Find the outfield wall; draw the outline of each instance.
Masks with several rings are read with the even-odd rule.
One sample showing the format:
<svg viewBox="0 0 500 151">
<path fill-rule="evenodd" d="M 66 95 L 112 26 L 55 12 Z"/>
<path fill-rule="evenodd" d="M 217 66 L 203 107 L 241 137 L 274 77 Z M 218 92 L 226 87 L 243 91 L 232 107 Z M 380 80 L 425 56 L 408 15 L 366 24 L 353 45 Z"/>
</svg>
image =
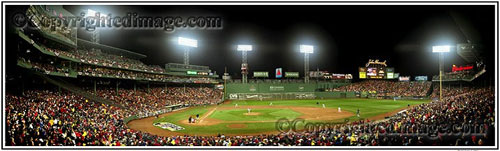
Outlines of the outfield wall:
<svg viewBox="0 0 500 151">
<path fill-rule="evenodd" d="M 355 92 L 315 92 L 316 97 L 317 99 L 321 99 L 325 98 L 323 99 L 334 98 L 352 98 L 356 97 L 356 96 Z"/>
<path fill-rule="evenodd" d="M 249 83 L 245 84 L 241 83 L 227 83 L 226 86 L 226 92 L 229 93 L 276 93 L 299 92 L 314 92 L 320 89 L 336 88 L 342 86 L 349 84 L 349 83 L 322 82 L 321 82 L 316 82 L 312 83 L 307 83 L 309 84 L 303 83 Z"/>
<path fill-rule="evenodd" d="M 313 83 L 251 83 L 244 84 L 242 83 L 230 83 L 226 84 L 226 91 L 225 95 L 226 99 L 250 100 L 269 99 L 305 99 L 338 98 L 355 97 L 354 92 L 328 92 L 318 91 L 323 89 L 336 88 L 350 83 L 324 82 L 315 82 Z"/>
<path fill-rule="evenodd" d="M 296 92 L 314 92 L 316 88 L 317 87 L 313 84 L 309 84 L 289 83 L 281 83 L 277 84 L 269 83 L 253 83 L 249 84 L 235 83 L 230 83 L 225 86 L 227 86 L 226 91 L 228 93 L 275 93 Z"/>
</svg>

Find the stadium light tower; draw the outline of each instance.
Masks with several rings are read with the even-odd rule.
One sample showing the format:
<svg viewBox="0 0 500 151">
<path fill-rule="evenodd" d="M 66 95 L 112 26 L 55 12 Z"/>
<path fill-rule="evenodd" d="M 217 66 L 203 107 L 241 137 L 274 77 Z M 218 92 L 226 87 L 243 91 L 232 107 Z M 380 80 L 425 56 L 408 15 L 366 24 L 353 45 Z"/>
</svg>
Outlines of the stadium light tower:
<svg viewBox="0 0 500 151">
<path fill-rule="evenodd" d="M 442 101 L 442 79 L 443 69 L 444 53 L 450 52 L 451 46 L 445 45 L 443 46 L 433 46 L 432 48 L 432 52 L 435 53 L 439 53 L 439 75 L 440 89 L 440 93 L 439 100 Z"/>
<path fill-rule="evenodd" d="M 86 13 L 85 17 L 98 17 L 100 19 L 102 17 L 106 18 L 107 17 L 106 15 L 91 9 L 87 9 L 87 15 Z M 98 44 L 100 43 L 100 30 L 96 27 L 92 33 L 91 38 L 91 42 Z M 96 19 L 96 21 L 98 25 L 96 26 L 100 27 L 101 21 L 97 21 Z"/>
<path fill-rule="evenodd" d="M 314 50 L 314 46 L 310 45 L 300 45 L 300 52 L 303 53 L 304 53 L 304 81 L 305 83 L 309 83 L 309 74 L 308 76 L 309 68 L 309 54 L 312 54 Z"/>
<path fill-rule="evenodd" d="M 248 68 L 247 59 L 247 52 L 252 51 L 253 49 L 252 45 L 238 45 L 237 47 L 237 51 L 241 51 L 242 53 L 242 62 L 241 66 L 242 76 L 242 83 L 247 83 Z"/>
<path fill-rule="evenodd" d="M 189 52 L 191 47 L 197 48 L 198 44 L 197 46 L 197 40 L 193 39 L 186 38 L 182 37 L 178 37 L 178 44 L 182 46 L 184 46 L 184 63 L 185 65 L 189 65 Z"/>
</svg>

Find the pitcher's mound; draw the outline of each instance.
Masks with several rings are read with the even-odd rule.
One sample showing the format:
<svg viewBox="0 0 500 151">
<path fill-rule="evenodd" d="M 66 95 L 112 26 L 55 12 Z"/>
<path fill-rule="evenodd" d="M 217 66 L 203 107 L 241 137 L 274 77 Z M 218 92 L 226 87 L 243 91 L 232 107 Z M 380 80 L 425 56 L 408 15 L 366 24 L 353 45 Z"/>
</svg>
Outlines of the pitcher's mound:
<svg viewBox="0 0 500 151">
<path fill-rule="evenodd" d="M 244 113 L 244 115 L 255 116 L 256 115 L 260 115 L 260 113 L 256 112 L 252 112 L 248 113 Z"/>
<path fill-rule="evenodd" d="M 232 128 L 245 128 L 248 126 L 245 124 L 230 124 L 228 125 L 227 126 L 227 127 Z"/>
</svg>

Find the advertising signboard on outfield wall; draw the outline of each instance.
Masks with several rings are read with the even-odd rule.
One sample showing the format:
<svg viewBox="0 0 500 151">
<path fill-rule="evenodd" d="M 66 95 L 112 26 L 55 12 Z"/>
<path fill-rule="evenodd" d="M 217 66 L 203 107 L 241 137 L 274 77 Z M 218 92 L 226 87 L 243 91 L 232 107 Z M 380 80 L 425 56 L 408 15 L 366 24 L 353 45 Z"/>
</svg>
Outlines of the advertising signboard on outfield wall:
<svg viewBox="0 0 500 151">
<path fill-rule="evenodd" d="M 426 76 L 416 76 L 415 79 L 415 81 L 427 81 L 428 79 L 428 77 Z"/>
<path fill-rule="evenodd" d="M 386 76 L 385 72 L 386 73 L 384 69 L 383 68 L 379 68 L 378 71 L 378 77 L 384 78 Z"/>
<path fill-rule="evenodd" d="M 282 78 L 282 68 L 276 68 L 276 70 L 275 74 L 276 78 Z"/>
<path fill-rule="evenodd" d="M 345 79 L 353 79 L 353 78 L 352 74 L 346 74 L 345 77 Z"/>
<path fill-rule="evenodd" d="M 366 68 L 360 67 L 359 70 L 359 79 L 366 79 Z"/>
<path fill-rule="evenodd" d="M 469 70 L 473 70 L 474 66 L 470 65 L 462 66 L 458 66 L 458 67 L 455 65 L 453 65 L 452 68 L 452 72 L 465 71 Z"/>
<path fill-rule="evenodd" d="M 410 76 L 400 76 L 399 79 L 399 81 L 410 81 Z"/>
<path fill-rule="evenodd" d="M 254 72 L 254 77 L 258 77 L 267 78 L 269 77 L 268 72 Z"/>
<path fill-rule="evenodd" d="M 284 91 L 285 90 L 284 86 L 270 86 L 269 89 L 270 87 L 270 91 Z"/>
<path fill-rule="evenodd" d="M 310 71 L 309 73 L 309 77 L 314 78 L 320 78 L 324 76 L 325 74 L 325 72 L 323 71 Z"/>
<path fill-rule="evenodd" d="M 216 89 L 223 90 L 224 86 L 223 84 L 219 84 L 215 85 Z"/>
<path fill-rule="evenodd" d="M 299 72 L 285 72 L 285 77 L 290 78 L 298 78 L 299 76 Z"/>
<path fill-rule="evenodd" d="M 389 73 L 393 72 L 392 73 L 394 72 L 394 68 L 386 68 L 386 72 Z"/>
<path fill-rule="evenodd" d="M 387 73 L 387 79 L 393 79 L 394 77 L 394 73 Z"/>
<path fill-rule="evenodd" d="M 395 78 L 394 75 L 394 68 L 390 67 L 392 68 L 386 68 L 386 78 L 389 79 L 394 79 Z"/>
</svg>

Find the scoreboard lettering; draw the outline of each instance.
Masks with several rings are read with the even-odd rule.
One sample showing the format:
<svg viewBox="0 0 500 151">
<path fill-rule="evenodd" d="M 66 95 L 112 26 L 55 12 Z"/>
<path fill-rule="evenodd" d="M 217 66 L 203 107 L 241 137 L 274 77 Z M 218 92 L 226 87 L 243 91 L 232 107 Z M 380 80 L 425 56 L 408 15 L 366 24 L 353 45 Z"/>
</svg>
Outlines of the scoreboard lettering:
<svg viewBox="0 0 500 151">
<path fill-rule="evenodd" d="M 360 67 L 359 70 L 359 78 L 362 79 L 366 79 L 366 68 Z"/>
<path fill-rule="evenodd" d="M 358 68 L 359 74 L 359 79 L 396 79 L 400 76 L 399 75 L 395 76 L 397 75 L 393 72 L 395 71 L 393 67 L 360 67 Z"/>
</svg>

